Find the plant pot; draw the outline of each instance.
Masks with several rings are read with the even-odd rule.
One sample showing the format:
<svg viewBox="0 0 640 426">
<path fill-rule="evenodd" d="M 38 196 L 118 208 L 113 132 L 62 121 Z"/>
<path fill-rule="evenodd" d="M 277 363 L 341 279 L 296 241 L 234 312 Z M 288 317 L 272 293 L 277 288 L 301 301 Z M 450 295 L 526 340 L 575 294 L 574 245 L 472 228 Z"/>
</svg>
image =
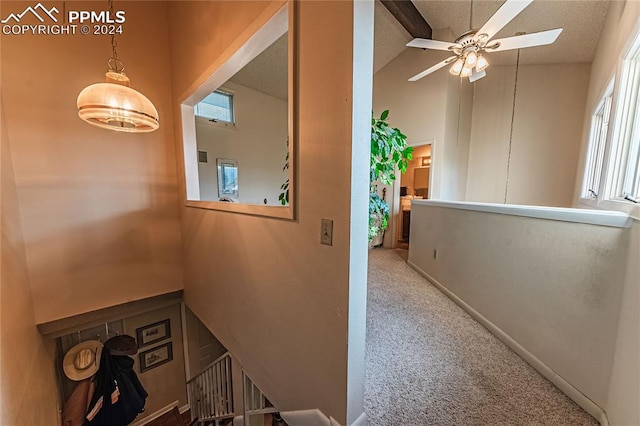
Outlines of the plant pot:
<svg viewBox="0 0 640 426">
<path fill-rule="evenodd" d="M 369 242 L 369 248 L 375 248 L 382 247 L 384 238 L 384 232 L 380 232 L 370 241 Z"/>
</svg>

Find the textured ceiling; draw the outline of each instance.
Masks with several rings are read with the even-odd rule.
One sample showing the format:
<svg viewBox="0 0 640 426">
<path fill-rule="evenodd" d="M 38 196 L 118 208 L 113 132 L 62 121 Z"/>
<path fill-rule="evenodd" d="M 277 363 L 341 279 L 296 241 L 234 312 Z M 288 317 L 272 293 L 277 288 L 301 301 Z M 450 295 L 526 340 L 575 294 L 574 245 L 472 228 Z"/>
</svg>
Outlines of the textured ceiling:
<svg viewBox="0 0 640 426">
<path fill-rule="evenodd" d="M 604 23 L 610 2 L 609 0 L 535 0 L 493 38 L 501 38 L 513 36 L 518 32 L 530 33 L 562 27 L 564 29 L 554 44 L 521 50 L 521 63 L 588 63 L 592 61 Z M 505 1 L 501 0 L 477 0 L 472 2 L 465 0 L 413 0 L 414 4 L 433 29 L 451 28 L 456 37 L 470 29 L 470 7 L 473 6 L 473 15 L 472 29 L 479 29 Z M 513 63 L 516 55 L 515 51 L 490 53 L 491 63 Z"/>
<path fill-rule="evenodd" d="M 286 101 L 288 98 L 287 94 L 288 88 L 287 36 L 287 32 L 270 46 L 257 56 L 233 76 L 229 80 L 235 83 L 281 99 Z"/>
<path fill-rule="evenodd" d="M 376 0 L 375 4 L 374 27 L 374 73 L 383 67 L 405 49 L 407 44 L 412 38 L 404 28 L 380 2 Z"/>
<path fill-rule="evenodd" d="M 564 28 L 555 44 L 521 50 L 521 63 L 588 63 L 592 61 L 608 10 L 610 0 L 535 0 L 493 38 L 509 37 L 520 31 L 531 33 L 560 27 Z M 287 67 L 286 36 L 283 36 L 229 80 L 282 99 L 287 99 Z M 374 60 L 375 73 L 405 49 L 405 44 L 413 39 L 384 6 L 376 0 L 375 7 Z M 451 29 L 456 36 L 469 30 L 471 0 L 413 0 L 414 4 L 433 29 Z M 473 29 L 479 29 L 504 2 L 503 0 L 473 0 Z M 516 51 L 490 53 L 487 56 L 492 64 L 511 64 L 515 62 Z M 437 34 L 448 33 L 439 30 Z"/>
</svg>

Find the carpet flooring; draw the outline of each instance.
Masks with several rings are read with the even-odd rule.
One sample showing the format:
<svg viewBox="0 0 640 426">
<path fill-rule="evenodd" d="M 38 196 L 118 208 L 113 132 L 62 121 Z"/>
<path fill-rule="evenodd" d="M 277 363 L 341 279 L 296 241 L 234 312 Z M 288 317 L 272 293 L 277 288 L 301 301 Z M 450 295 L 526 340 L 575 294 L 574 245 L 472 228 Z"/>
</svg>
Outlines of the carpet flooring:
<svg viewBox="0 0 640 426">
<path fill-rule="evenodd" d="M 406 251 L 398 250 L 374 249 L 369 252 L 365 410 L 368 426 L 478 425 L 598 425 L 597 421 L 578 406 L 475 320 L 405 263 Z"/>
</svg>

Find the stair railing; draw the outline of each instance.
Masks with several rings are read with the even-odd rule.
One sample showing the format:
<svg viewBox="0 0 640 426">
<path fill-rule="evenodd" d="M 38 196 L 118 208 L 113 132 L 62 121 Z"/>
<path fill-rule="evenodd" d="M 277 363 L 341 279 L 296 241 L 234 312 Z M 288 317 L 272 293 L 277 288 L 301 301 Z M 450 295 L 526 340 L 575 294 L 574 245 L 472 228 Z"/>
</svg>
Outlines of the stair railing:
<svg viewBox="0 0 640 426">
<path fill-rule="evenodd" d="M 231 355 L 227 352 L 213 362 L 207 367 L 187 382 L 187 389 L 189 402 L 192 412 L 192 418 L 197 418 L 200 423 L 212 423 L 217 426 L 221 420 L 233 418 L 234 416 L 233 389 L 232 384 Z"/>
<path fill-rule="evenodd" d="M 278 411 L 265 396 L 259 388 L 253 382 L 243 369 L 242 371 L 243 379 L 243 385 L 244 419 L 248 419 L 253 415 L 262 415 L 270 413 L 274 413 Z M 245 424 L 249 424 L 247 421 Z"/>
</svg>

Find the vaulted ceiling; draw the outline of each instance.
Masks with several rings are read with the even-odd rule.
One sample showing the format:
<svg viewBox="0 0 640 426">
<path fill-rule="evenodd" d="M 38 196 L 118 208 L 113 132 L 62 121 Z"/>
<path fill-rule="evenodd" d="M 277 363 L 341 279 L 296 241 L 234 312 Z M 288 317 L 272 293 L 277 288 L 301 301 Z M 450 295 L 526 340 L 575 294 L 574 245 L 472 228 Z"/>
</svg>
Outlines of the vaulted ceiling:
<svg viewBox="0 0 640 426">
<path fill-rule="evenodd" d="M 494 37 L 499 38 L 512 36 L 519 32 L 531 33 L 560 27 L 564 29 L 555 43 L 551 45 L 525 49 L 521 50 L 521 62 L 526 64 L 541 63 L 588 63 L 592 61 L 611 0 L 535 0 Z M 434 30 L 450 28 L 456 37 L 472 28 L 478 30 L 499 8 L 505 0 L 417 0 L 413 0 L 414 5 Z M 403 45 L 412 38 L 407 32 L 380 3 L 376 1 L 376 29 L 374 70 L 377 71 L 391 59 L 404 50 Z M 492 64 L 506 64 L 515 62 L 515 51 L 497 52 L 491 54 Z"/>
<path fill-rule="evenodd" d="M 546 63 L 588 63 L 592 61 L 611 0 L 536 0 L 495 36 L 495 38 L 509 37 L 520 31 L 529 33 L 562 27 L 564 29 L 555 43 L 550 45 L 521 50 L 521 64 Z M 503 0 L 420 0 L 413 0 L 414 5 L 434 30 L 450 28 L 455 36 L 448 41 L 454 41 L 455 37 L 469 30 L 470 24 L 471 7 L 473 7 L 472 28 L 476 29 L 482 26 L 504 2 Z M 231 79 L 236 82 L 286 100 L 286 37 L 279 41 Z M 413 38 L 379 0 L 375 3 L 374 72 L 378 71 L 399 54 L 406 49 L 406 44 Z M 515 64 L 515 51 L 490 53 L 491 64 Z M 268 74 L 263 73 L 265 69 L 275 70 Z M 436 36 L 443 33 L 436 31 Z"/>
</svg>

